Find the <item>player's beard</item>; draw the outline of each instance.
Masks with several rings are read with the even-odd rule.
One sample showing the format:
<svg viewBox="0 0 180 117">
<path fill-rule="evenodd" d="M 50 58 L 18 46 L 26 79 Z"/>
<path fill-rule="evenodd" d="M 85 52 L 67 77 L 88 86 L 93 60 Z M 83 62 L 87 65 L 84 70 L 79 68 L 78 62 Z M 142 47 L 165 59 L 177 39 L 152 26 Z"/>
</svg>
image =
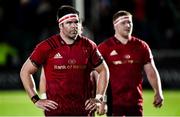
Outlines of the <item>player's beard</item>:
<svg viewBox="0 0 180 117">
<path fill-rule="evenodd" d="M 76 40 L 78 34 L 78 30 L 74 30 L 76 29 L 72 30 L 69 32 L 69 38 L 73 40 Z"/>
</svg>

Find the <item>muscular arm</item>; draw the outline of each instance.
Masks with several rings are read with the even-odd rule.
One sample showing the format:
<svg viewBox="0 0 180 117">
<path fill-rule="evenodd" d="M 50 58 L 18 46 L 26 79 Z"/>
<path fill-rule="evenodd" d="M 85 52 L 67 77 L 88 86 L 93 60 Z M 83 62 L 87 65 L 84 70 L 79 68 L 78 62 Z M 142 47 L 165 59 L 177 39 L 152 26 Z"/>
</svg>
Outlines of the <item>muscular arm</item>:
<svg viewBox="0 0 180 117">
<path fill-rule="evenodd" d="M 103 98 L 105 94 L 108 84 L 109 80 L 109 70 L 106 63 L 103 60 L 103 63 L 94 69 L 96 70 L 90 75 L 94 75 L 96 78 L 97 85 L 96 94 L 96 98 L 93 102 L 93 98 L 91 101 L 91 99 L 87 100 L 85 104 L 86 108 L 84 109 L 89 110 L 90 110 L 89 114 L 90 113 L 96 109 L 97 108 L 98 108 L 97 111 L 98 114 L 100 115 L 104 114 L 106 110 L 105 109 L 105 103 L 97 101 L 97 100 L 101 100 L 98 98 Z M 97 95 L 101 96 L 102 97 L 97 97 Z M 94 102 L 95 100 L 95 104 Z"/>
<path fill-rule="evenodd" d="M 42 99 L 46 99 L 47 98 L 46 95 L 46 81 L 44 72 L 44 68 L 42 66 L 41 72 L 39 86 L 39 92 Z"/>
<path fill-rule="evenodd" d="M 160 77 L 155 65 L 153 59 L 152 62 L 145 65 L 144 66 L 144 70 L 147 76 L 148 80 L 154 91 L 155 92 L 154 101 L 153 103 L 155 107 L 161 107 L 161 106 L 163 102 L 164 97 L 163 99 L 163 97 L 161 83 Z"/>
<path fill-rule="evenodd" d="M 108 85 L 109 79 L 109 70 L 107 64 L 105 62 L 104 60 L 103 63 L 94 69 L 99 73 L 98 83 L 97 81 L 97 87 L 96 94 L 99 94 L 104 96 Z"/>
<path fill-rule="evenodd" d="M 37 67 L 35 67 L 32 63 L 29 58 L 28 58 L 22 67 L 20 73 L 20 77 L 22 81 L 24 87 L 30 98 L 35 95 L 37 94 L 36 87 L 34 82 L 33 75 L 38 70 Z"/>
<path fill-rule="evenodd" d="M 30 98 L 31 98 L 37 94 L 36 87 L 34 82 L 33 75 L 38 70 L 36 66 L 34 65 L 33 64 L 30 60 L 31 59 L 27 59 L 27 60 L 22 67 L 21 71 L 20 72 L 20 77 L 22 81 L 24 87 Z M 41 99 L 36 102 L 35 103 L 36 106 L 40 108 L 45 110 L 50 111 L 50 109 L 56 109 L 58 104 L 55 102 L 51 100 Z"/>
<path fill-rule="evenodd" d="M 102 101 L 101 106 L 100 104 L 97 108 L 97 114 L 102 115 L 106 113 L 107 113 L 107 107 L 106 100 L 107 102 L 106 98 L 105 98 L 103 102 Z M 99 79 L 99 75 L 97 71 L 95 70 L 94 69 L 91 73 L 91 78 L 94 78 L 92 79 L 96 81 L 96 86 L 97 88 L 97 84 Z M 106 97 L 106 95 L 104 96 Z M 96 92 L 96 91 L 95 90 L 95 92 Z"/>
</svg>

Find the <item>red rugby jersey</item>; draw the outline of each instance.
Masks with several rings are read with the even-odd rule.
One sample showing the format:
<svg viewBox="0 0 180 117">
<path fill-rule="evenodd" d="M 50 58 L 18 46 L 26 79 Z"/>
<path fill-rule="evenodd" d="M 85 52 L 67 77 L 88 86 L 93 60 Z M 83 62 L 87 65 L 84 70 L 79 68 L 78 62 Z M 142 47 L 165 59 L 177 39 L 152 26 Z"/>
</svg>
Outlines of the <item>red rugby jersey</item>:
<svg viewBox="0 0 180 117">
<path fill-rule="evenodd" d="M 142 105 L 142 78 L 143 66 L 147 63 L 151 61 L 152 57 L 151 51 L 147 44 L 145 42 L 134 37 L 132 37 L 128 43 L 124 45 L 114 37 L 112 37 L 107 40 L 101 43 L 98 47 L 99 50 L 108 65 L 110 72 L 110 83 L 112 95 L 112 101 L 113 107 L 121 106 L 125 106 Z"/>
<path fill-rule="evenodd" d="M 45 73 L 46 81 L 46 88 L 47 98 L 56 101 L 59 105 L 58 104 L 58 109 L 52 111 L 46 112 L 44 113 L 47 115 L 86 115 L 85 106 L 84 108 L 85 102 L 86 100 L 92 96 L 90 93 L 92 88 L 90 82 L 90 73 L 92 69 L 93 68 L 101 64 L 102 62 L 102 57 L 98 51 L 95 43 L 88 39 L 87 38 L 78 36 L 77 40 L 72 44 L 68 45 L 64 42 L 60 36 L 61 35 L 55 35 L 37 45 L 30 57 L 31 61 L 33 61 L 38 65 L 43 65 Z"/>
</svg>

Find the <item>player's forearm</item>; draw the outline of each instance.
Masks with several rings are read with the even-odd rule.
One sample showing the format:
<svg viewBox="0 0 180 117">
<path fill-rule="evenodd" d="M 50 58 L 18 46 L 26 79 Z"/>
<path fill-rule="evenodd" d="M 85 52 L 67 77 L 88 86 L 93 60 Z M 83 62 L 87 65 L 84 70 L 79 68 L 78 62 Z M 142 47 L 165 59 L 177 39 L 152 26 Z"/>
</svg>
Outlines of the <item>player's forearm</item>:
<svg viewBox="0 0 180 117">
<path fill-rule="evenodd" d="M 23 65 L 20 72 L 20 76 L 25 89 L 27 92 L 30 98 L 36 94 L 36 89 L 33 77 L 32 76 L 33 74 L 37 72 L 38 68 L 32 64 L 31 59 L 30 61 L 29 57 Z"/>
<path fill-rule="evenodd" d="M 99 77 L 98 81 L 97 86 L 96 94 L 105 95 L 106 90 L 109 82 L 109 70 L 105 62 L 104 64 L 103 62 L 103 66 L 100 72 L 99 73 Z"/>
<path fill-rule="evenodd" d="M 151 63 L 146 64 L 144 67 L 144 69 L 145 71 L 149 82 L 156 94 L 157 93 L 162 94 L 161 82 L 159 74 L 153 60 L 152 59 Z"/>
<path fill-rule="evenodd" d="M 162 94 L 162 90 L 160 78 L 160 77 L 158 72 L 155 68 L 154 71 L 148 76 L 147 77 L 155 93 L 157 93 Z"/>
<path fill-rule="evenodd" d="M 150 83 L 155 93 L 163 94 L 162 93 L 162 91 L 160 79 L 161 78 L 157 77 L 155 78 L 151 78 Z"/>
<path fill-rule="evenodd" d="M 97 86 L 97 89 L 96 94 L 99 94 L 104 95 L 106 91 L 108 83 L 108 81 L 107 74 L 106 76 L 103 72 L 102 75 L 100 74 Z"/>
<path fill-rule="evenodd" d="M 20 74 L 21 79 L 24 87 L 30 98 L 35 95 L 37 91 L 36 92 L 36 88 L 32 75 L 27 73 L 28 72 L 26 72 L 22 70 Z"/>
</svg>

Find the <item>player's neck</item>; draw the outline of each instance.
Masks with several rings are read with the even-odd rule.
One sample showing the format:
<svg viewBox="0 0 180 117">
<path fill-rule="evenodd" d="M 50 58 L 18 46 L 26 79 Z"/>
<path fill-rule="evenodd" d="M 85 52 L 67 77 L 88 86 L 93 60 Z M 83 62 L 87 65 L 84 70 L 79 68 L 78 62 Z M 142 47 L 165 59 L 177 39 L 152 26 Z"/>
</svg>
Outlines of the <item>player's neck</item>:
<svg viewBox="0 0 180 117">
<path fill-rule="evenodd" d="M 129 37 L 124 37 L 118 34 L 113 35 L 123 44 L 124 44 L 124 45 L 128 43 L 129 39 Z"/>
<path fill-rule="evenodd" d="M 66 36 L 62 33 L 60 33 L 61 38 L 64 40 L 67 45 L 73 44 L 76 39 L 76 38 L 73 39 Z"/>
</svg>

